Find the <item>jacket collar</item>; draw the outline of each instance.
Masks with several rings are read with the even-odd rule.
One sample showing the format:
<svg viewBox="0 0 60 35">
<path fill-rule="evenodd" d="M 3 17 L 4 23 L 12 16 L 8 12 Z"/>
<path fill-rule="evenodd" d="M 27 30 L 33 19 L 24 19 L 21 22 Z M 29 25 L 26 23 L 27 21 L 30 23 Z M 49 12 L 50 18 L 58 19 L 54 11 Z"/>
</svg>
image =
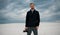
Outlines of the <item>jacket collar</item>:
<svg viewBox="0 0 60 35">
<path fill-rule="evenodd" d="M 31 8 L 30 11 L 32 12 Z M 34 8 L 33 13 L 35 10 Z"/>
</svg>

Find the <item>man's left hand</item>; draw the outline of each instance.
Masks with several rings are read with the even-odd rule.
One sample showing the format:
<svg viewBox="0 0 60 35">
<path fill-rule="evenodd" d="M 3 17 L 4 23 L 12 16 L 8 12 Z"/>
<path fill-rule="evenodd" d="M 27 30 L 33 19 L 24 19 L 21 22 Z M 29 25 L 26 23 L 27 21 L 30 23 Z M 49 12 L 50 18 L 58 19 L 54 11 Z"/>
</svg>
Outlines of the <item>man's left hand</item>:
<svg viewBox="0 0 60 35">
<path fill-rule="evenodd" d="M 40 28 L 38 27 L 40 26 L 36 26 L 36 29 Z"/>
</svg>

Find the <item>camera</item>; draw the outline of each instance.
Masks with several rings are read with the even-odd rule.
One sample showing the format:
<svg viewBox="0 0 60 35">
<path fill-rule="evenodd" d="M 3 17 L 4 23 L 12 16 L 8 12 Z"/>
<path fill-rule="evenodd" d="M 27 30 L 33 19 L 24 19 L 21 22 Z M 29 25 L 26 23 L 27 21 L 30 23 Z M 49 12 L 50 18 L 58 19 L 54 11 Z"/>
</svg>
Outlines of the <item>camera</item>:
<svg viewBox="0 0 60 35">
<path fill-rule="evenodd" d="M 24 29 L 26 30 L 23 30 L 23 32 L 28 32 L 28 29 Z"/>
</svg>

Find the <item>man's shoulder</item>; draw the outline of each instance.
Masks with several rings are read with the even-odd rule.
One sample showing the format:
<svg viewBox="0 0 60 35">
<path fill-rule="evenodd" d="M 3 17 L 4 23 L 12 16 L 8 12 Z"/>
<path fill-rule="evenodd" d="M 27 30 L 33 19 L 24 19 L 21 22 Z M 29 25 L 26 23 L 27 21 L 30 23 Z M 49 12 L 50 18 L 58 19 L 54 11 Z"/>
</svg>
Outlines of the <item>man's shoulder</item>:
<svg viewBox="0 0 60 35">
<path fill-rule="evenodd" d="M 28 13 L 32 12 L 30 11 L 30 10 L 26 12 Z"/>
<path fill-rule="evenodd" d="M 28 14 L 30 11 L 27 11 Z"/>
<path fill-rule="evenodd" d="M 39 11 L 37 10 L 34 11 L 37 13 L 39 13 Z"/>
</svg>

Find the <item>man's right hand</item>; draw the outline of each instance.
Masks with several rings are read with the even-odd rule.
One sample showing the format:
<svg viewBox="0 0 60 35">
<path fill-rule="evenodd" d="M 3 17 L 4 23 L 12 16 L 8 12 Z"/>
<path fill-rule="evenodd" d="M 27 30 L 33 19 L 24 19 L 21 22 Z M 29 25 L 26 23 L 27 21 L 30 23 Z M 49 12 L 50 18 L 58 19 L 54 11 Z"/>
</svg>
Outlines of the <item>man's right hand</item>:
<svg viewBox="0 0 60 35">
<path fill-rule="evenodd" d="M 28 27 L 25 27 L 25 31 L 24 29 L 23 32 L 28 32 Z"/>
<path fill-rule="evenodd" d="M 28 27 L 25 27 L 25 29 L 28 29 Z"/>
</svg>

